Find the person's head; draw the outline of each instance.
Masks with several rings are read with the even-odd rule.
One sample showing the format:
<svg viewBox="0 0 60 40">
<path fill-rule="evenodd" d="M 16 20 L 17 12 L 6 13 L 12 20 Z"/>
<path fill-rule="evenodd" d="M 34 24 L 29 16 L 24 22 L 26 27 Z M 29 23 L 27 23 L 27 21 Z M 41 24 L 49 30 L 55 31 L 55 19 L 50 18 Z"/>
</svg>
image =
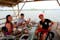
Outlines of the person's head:
<svg viewBox="0 0 60 40">
<path fill-rule="evenodd" d="M 14 28 L 17 28 L 17 22 L 14 22 Z"/>
<path fill-rule="evenodd" d="M 44 15 L 42 14 L 40 14 L 39 17 L 39 19 L 43 20 L 44 19 Z"/>
<path fill-rule="evenodd" d="M 22 12 L 20 15 L 22 19 L 24 18 L 24 14 Z"/>
<path fill-rule="evenodd" d="M 6 19 L 7 22 L 11 22 L 12 20 L 12 16 L 11 15 L 7 15 L 6 18 Z"/>
</svg>

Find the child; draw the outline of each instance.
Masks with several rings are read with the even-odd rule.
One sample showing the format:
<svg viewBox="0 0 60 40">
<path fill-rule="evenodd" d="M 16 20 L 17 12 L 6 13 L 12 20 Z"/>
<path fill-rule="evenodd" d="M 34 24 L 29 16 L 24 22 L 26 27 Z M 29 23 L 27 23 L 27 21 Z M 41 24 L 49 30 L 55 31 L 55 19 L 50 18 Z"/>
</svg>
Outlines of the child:
<svg viewBox="0 0 60 40">
<path fill-rule="evenodd" d="M 24 32 L 25 33 L 29 33 L 29 31 L 26 25 L 26 22 L 23 22 L 22 24 L 22 28 Z"/>
<path fill-rule="evenodd" d="M 14 22 L 13 29 L 13 31 L 16 31 L 17 27 L 17 22 Z"/>
</svg>

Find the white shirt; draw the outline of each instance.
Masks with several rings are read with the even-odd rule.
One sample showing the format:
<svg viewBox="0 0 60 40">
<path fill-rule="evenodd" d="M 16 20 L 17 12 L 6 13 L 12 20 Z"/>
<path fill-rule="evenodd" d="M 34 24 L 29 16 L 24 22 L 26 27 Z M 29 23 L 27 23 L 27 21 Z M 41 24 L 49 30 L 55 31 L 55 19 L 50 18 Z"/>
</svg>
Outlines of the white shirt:
<svg viewBox="0 0 60 40">
<path fill-rule="evenodd" d="M 17 24 L 25 22 L 25 19 L 20 18 L 18 19 L 17 20 Z"/>
</svg>

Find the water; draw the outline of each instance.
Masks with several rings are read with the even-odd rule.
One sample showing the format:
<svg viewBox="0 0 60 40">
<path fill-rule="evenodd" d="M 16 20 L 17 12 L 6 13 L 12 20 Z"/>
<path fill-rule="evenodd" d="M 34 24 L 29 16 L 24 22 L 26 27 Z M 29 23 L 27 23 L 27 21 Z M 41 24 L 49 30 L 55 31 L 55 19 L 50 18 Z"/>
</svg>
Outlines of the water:
<svg viewBox="0 0 60 40">
<path fill-rule="evenodd" d="M 56 10 L 52 9 L 49 10 L 49 9 L 44 10 L 44 13 L 43 12 L 42 8 L 40 11 L 40 9 L 34 10 L 33 10 L 29 9 L 31 10 L 27 9 L 26 10 L 22 10 L 21 13 L 24 13 L 25 17 L 26 20 L 30 18 L 31 20 L 35 22 L 39 22 L 38 14 L 39 15 L 40 14 L 45 14 L 44 15 L 45 17 L 45 18 L 49 19 L 55 22 L 60 22 L 60 10 L 58 9 L 54 9 Z M 0 9 L 0 19 L 2 18 L 6 18 L 6 15 L 11 14 L 9 15 L 15 16 L 19 13 L 16 11 L 9 10 L 5 11 L 1 11 Z M 2 19 L 4 20 L 0 20 L 0 25 L 1 24 L 6 22 L 4 21 L 7 19 Z M 16 19 L 16 17 L 13 17 L 13 19 Z"/>
</svg>

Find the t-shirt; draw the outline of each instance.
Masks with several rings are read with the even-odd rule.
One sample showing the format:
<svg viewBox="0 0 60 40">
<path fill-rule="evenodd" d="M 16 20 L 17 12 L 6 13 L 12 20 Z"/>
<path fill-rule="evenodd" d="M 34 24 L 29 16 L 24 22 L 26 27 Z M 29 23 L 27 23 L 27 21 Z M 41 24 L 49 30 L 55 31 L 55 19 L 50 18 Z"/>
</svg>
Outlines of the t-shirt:
<svg viewBox="0 0 60 40">
<path fill-rule="evenodd" d="M 25 22 L 25 19 L 18 18 L 20 19 L 17 20 L 17 24 Z"/>
<path fill-rule="evenodd" d="M 51 24 L 51 20 L 47 19 L 46 18 L 44 22 L 40 21 L 40 25 L 42 25 L 42 29 L 48 29 Z"/>
</svg>

